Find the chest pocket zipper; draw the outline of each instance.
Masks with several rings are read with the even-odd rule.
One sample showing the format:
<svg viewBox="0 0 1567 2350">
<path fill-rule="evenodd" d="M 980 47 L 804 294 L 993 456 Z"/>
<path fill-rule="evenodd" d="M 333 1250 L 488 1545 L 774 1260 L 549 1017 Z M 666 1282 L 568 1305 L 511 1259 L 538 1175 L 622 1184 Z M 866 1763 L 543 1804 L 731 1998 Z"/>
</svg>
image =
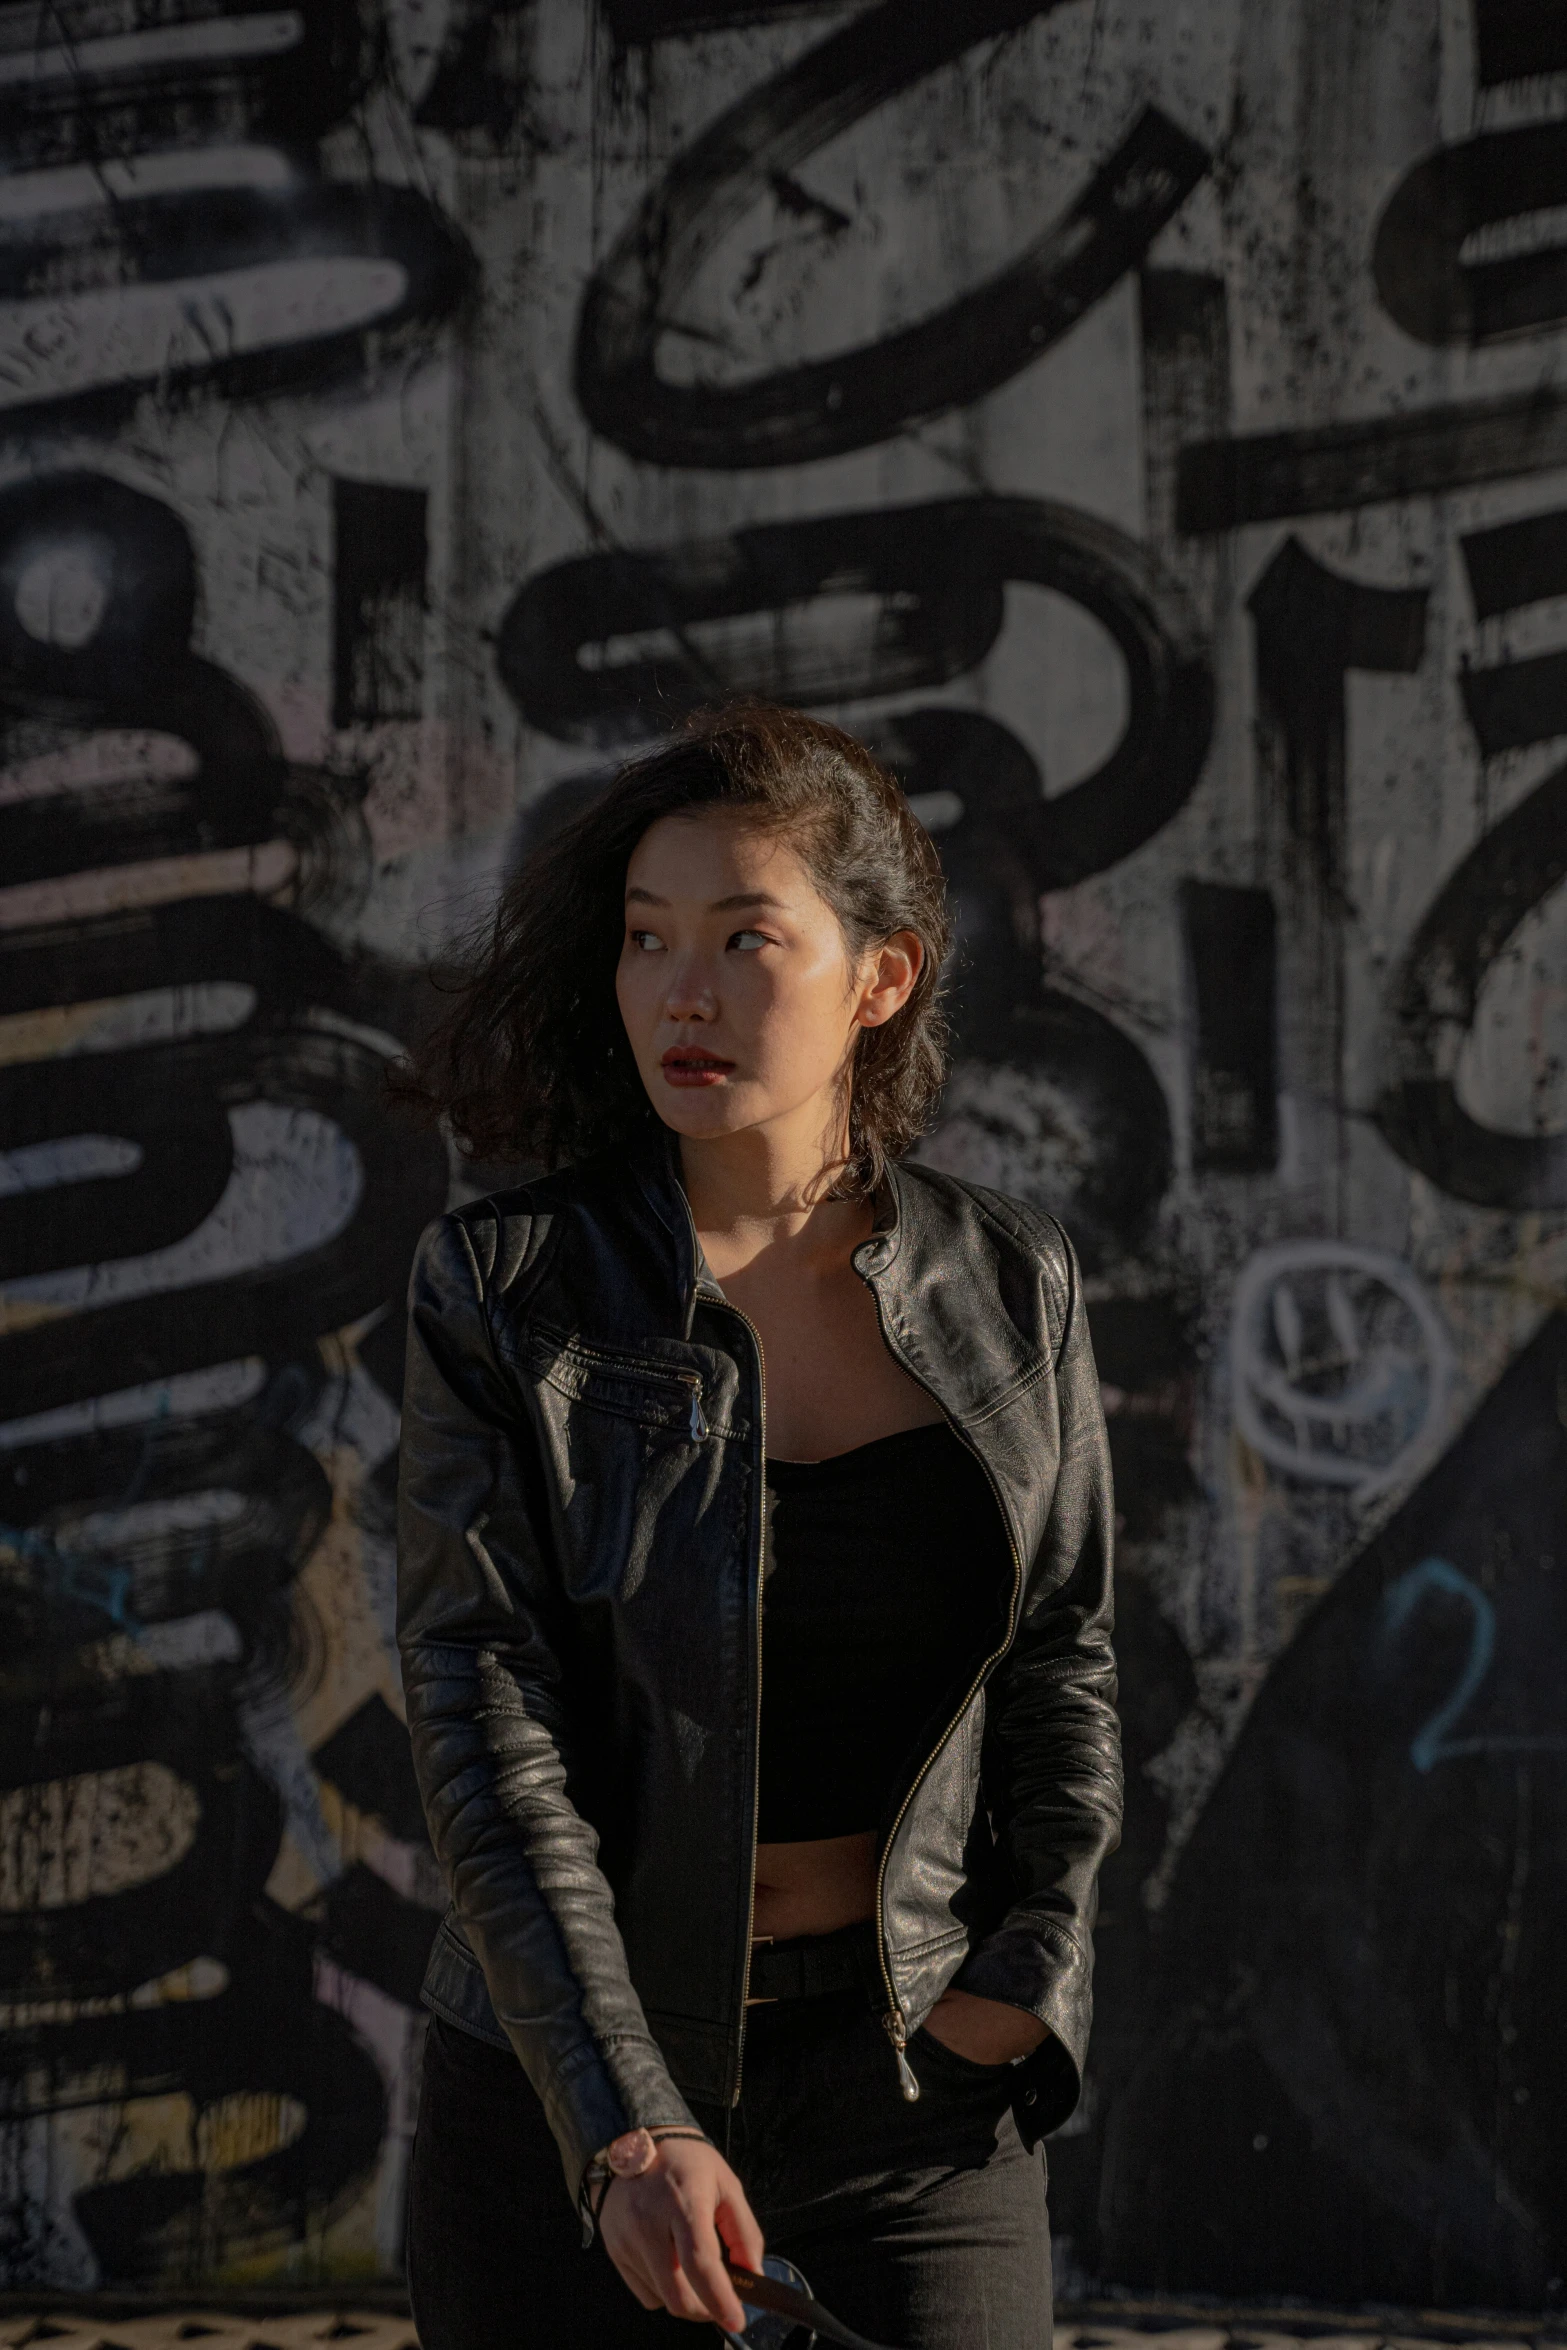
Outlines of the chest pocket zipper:
<svg viewBox="0 0 1567 2350">
<path fill-rule="evenodd" d="M 712 1433 L 704 1406 L 704 1383 L 700 1374 L 653 1366 L 638 1358 L 551 1333 L 537 1333 L 528 1351 L 531 1371 L 570 1400 L 651 1426 L 680 1431 L 694 1444 L 704 1443 Z"/>
</svg>

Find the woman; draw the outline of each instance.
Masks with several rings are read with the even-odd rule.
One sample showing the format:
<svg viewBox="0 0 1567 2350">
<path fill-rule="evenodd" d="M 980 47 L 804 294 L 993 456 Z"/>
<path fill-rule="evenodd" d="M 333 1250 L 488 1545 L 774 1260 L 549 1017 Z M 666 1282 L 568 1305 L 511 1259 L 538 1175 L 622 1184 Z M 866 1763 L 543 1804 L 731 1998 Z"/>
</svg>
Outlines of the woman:
<svg viewBox="0 0 1567 2350">
<path fill-rule="evenodd" d="M 412 1280 L 400 1515 L 400 1635 L 411 1738 L 431 1835 L 453 1897 L 425 1981 L 431 2022 L 411 2183 L 408 2267 L 424 2350 L 653 2343 L 676 2317 L 744 2323 L 725 2265 L 782 2252 L 849 2326 L 905 2350 L 1049 2343 L 1049 2251 L 1040 2138 L 1074 2106 L 1088 2031 L 1094 1877 L 1119 1824 L 1106 1444 L 1076 1260 L 1050 1217 L 900 1160 L 931 1114 L 944 1068 L 937 977 L 948 938 L 938 860 L 895 785 L 847 735 L 794 713 L 752 706 L 714 716 L 620 778 L 508 885 L 491 937 L 409 1085 L 479 1155 L 539 1158 L 561 1171 L 451 1213 L 426 1235 Z"/>
</svg>

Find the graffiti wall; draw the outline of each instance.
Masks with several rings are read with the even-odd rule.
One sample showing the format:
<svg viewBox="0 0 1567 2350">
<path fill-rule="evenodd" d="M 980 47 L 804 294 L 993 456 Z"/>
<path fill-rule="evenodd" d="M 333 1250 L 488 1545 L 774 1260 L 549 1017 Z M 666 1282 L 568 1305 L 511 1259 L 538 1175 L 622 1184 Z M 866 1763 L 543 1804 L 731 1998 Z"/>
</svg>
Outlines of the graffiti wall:
<svg viewBox="0 0 1567 2350">
<path fill-rule="evenodd" d="M 1567 2292 L 1567 2031 L 1567 929 L 1567 24 L 1554 0 L 890 0 L 851 8 L 801 0 L 8 0 L 0 17 L 0 2263 L 6 2286 L 337 2280 L 397 2272 L 424 1951 L 442 1900 L 412 1789 L 390 1633 L 401 1287 L 416 1232 L 466 1178 L 388 1112 L 381 1081 L 422 1007 L 420 970 L 533 838 L 690 707 L 745 689 L 831 713 L 881 747 L 941 845 L 959 917 L 958 1060 L 928 1157 L 1060 1211 L 1083 1252 L 1118 1477 L 1129 1828 L 1103 1885 L 1099 2026 L 1085 2105 L 1049 2149 L 1063 2283 L 1535 2308 Z"/>
</svg>

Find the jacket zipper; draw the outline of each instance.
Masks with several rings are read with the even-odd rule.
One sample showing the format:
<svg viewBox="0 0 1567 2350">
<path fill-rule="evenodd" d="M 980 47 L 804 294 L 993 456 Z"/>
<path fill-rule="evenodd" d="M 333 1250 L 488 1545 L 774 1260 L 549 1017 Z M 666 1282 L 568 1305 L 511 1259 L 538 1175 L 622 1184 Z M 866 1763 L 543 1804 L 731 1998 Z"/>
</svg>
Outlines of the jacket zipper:
<svg viewBox="0 0 1567 2350">
<path fill-rule="evenodd" d="M 738 2051 L 732 2105 L 738 2105 L 744 2058 L 745 2017 L 750 1984 L 759 1814 L 761 1729 L 762 1633 L 761 1581 L 764 1558 L 766 1512 L 766 1400 L 765 1361 L 760 1334 L 745 1312 L 721 1295 L 708 1301 L 719 1306 L 743 1323 L 753 1343 L 758 1377 L 758 1416 L 762 1466 L 758 1487 L 755 1617 L 756 1627 L 753 1792 Z M 696 1377 L 692 1407 L 691 1440 L 703 1441 L 708 1431 L 701 1403 L 701 1379 Z M 700 1244 L 683 1186 L 679 1187 L 692 1242 L 693 1264 L 700 1258 Z"/>
<path fill-rule="evenodd" d="M 986 1460 L 931 1389 L 910 1368 L 888 1338 L 880 1297 L 869 1282 L 883 1342 L 895 1361 L 936 1403 L 950 1429 L 977 1461 L 996 1500 L 1013 1565 L 1013 1586 L 1003 1643 L 982 1662 L 959 1707 L 909 1785 L 886 1838 L 877 1870 L 875 1908 L 876 1950 L 889 2005 L 882 2020 L 896 2057 L 901 2091 L 906 2102 L 918 2101 L 921 2087 L 907 2056 L 908 2027 L 892 1978 L 887 1947 L 884 1903 L 886 1871 L 897 1832 L 920 1786 L 996 1663 L 1006 1655 L 1012 1642 L 1023 1582 L 1023 1568 L 1001 1492 Z"/>
<path fill-rule="evenodd" d="M 766 1523 L 766 1417 L 765 1362 L 759 1331 L 741 1309 L 724 1300 L 727 1309 L 740 1320 L 749 1333 L 756 1350 L 762 1471 L 758 1481 L 758 1508 L 755 1603 L 755 1735 L 753 1759 L 753 1798 L 749 1853 L 749 1870 L 745 1919 L 745 1951 L 735 2087 L 731 2103 L 738 2106 L 744 2059 L 745 2018 L 751 1974 L 759 1817 L 763 1627 L 762 1618 L 762 1577 L 764 1562 Z"/>
</svg>

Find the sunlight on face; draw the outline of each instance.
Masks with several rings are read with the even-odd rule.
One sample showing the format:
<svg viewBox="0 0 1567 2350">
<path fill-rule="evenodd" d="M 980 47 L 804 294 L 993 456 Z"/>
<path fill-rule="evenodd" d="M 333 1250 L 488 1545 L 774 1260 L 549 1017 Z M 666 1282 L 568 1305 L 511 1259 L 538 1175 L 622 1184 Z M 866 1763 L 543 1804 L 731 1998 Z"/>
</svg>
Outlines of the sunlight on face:
<svg viewBox="0 0 1567 2350">
<path fill-rule="evenodd" d="M 851 967 L 840 923 L 799 857 L 781 836 L 732 810 L 704 810 L 655 822 L 639 843 L 627 867 L 626 934 L 617 970 L 617 999 L 644 1085 L 663 1123 L 691 1139 L 728 1135 L 783 1119 L 820 1100 L 824 1129 L 836 1123 L 839 1080 L 860 1022 L 861 974 Z"/>
</svg>

